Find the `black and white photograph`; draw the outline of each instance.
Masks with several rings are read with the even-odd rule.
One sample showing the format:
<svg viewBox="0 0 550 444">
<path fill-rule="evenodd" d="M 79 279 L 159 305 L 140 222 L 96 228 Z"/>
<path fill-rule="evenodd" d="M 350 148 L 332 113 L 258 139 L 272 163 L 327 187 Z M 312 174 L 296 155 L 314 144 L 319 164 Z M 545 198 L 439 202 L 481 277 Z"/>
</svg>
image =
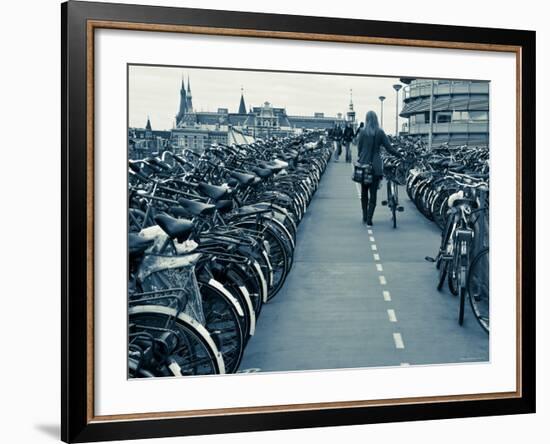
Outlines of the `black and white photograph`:
<svg viewBox="0 0 550 444">
<path fill-rule="evenodd" d="M 34 0 L 8 3 L 2 32 L 3 209 L 5 257 L 2 395 L 2 443 L 139 442 L 200 444 L 350 444 L 524 442 L 528 436 L 546 436 L 550 417 L 549 350 L 550 322 L 545 322 L 550 282 L 545 276 L 549 240 L 546 169 L 550 155 L 544 144 L 548 119 L 550 32 L 544 3 L 528 0 L 515 8 L 468 0 L 448 5 L 435 0 L 349 3 L 239 0 Z"/>
<path fill-rule="evenodd" d="M 127 64 L 128 249 L 128 375 L 129 379 L 252 373 L 425 366 L 490 362 L 489 168 L 492 151 L 489 134 L 491 81 L 481 79 L 390 77 L 338 73 L 295 72 L 165 65 Z"/>
</svg>

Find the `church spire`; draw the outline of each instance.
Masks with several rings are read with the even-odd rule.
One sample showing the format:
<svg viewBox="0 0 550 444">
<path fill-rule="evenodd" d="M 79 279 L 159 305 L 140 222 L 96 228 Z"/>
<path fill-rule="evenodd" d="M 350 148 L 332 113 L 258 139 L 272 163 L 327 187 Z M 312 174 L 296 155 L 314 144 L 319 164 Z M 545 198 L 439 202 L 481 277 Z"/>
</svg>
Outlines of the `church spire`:
<svg viewBox="0 0 550 444">
<path fill-rule="evenodd" d="M 151 131 L 152 129 L 150 121 L 150 117 L 148 115 L 147 117 L 147 121 L 145 129 L 148 131 Z"/>
<path fill-rule="evenodd" d="M 192 96 L 190 84 L 190 77 L 188 74 L 188 79 L 186 97 L 186 113 L 192 113 L 193 111 Z"/>
<path fill-rule="evenodd" d="M 181 87 L 180 90 L 180 103 L 178 112 L 176 116 L 176 126 L 177 126 L 182 122 L 187 110 L 187 98 L 185 86 L 184 81 L 184 77 L 182 73 Z"/>
<path fill-rule="evenodd" d="M 245 114 L 247 113 L 245 104 L 244 97 L 243 89 L 241 86 L 241 95 L 239 107 L 238 113 L 241 114 Z"/>
</svg>

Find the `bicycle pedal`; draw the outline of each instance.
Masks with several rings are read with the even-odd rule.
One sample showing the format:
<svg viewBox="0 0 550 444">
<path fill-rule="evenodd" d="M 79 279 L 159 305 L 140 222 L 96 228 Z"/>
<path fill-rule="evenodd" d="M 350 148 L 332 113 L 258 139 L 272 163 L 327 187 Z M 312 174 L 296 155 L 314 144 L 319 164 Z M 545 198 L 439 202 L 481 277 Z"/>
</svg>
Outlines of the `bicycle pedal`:
<svg viewBox="0 0 550 444">
<path fill-rule="evenodd" d="M 426 261 L 434 263 L 435 261 L 436 263 L 436 259 L 432 257 L 426 256 L 425 259 Z"/>
<path fill-rule="evenodd" d="M 396 208 L 398 212 L 404 212 L 404 208 L 403 206 L 399 206 Z"/>
<path fill-rule="evenodd" d="M 386 206 L 388 205 L 388 201 L 384 200 L 382 202 L 381 200 L 381 204 L 382 206 Z"/>
</svg>

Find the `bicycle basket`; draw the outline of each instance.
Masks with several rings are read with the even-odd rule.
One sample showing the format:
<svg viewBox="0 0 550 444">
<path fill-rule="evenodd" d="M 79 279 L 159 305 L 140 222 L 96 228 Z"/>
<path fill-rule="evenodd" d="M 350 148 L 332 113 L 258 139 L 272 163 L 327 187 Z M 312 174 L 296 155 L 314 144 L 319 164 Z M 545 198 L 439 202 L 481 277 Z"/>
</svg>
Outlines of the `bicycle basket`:
<svg viewBox="0 0 550 444">
<path fill-rule="evenodd" d="M 182 311 L 205 326 L 205 318 L 203 310 L 201 295 L 195 275 L 195 267 L 193 265 L 179 268 L 170 268 L 157 271 L 148 275 L 141 283 L 143 288 L 147 292 L 158 292 L 164 290 L 178 290 L 178 294 L 183 302 L 182 307 Z"/>
</svg>

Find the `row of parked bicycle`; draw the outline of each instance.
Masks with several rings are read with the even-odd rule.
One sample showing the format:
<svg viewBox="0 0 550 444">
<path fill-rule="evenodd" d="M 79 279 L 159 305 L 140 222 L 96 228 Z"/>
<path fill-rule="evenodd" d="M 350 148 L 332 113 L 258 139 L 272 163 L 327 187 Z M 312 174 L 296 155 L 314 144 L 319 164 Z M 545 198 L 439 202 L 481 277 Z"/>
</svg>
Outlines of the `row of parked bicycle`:
<svg viewBox="0 0 550 444">
<path fill-rule="evenodd" d="M 385 174 L 388 180 L 388 199 L 393 198 L 390 191 L 390 184 L 397 191 L 396 184 L 405 185 L 408 196 L 422 214 L 430 220 L 435 222 L 441 230 L 441 241 L 439 250 L 435 258 L 427 257 L 428 261 L 435 262 L 438 273 L 437 289 L 441 290 L 446 282 L 451 293 L 459 298 L 458 323 L 462 326 L 464 318 L 465 299 L 469 300 L 473 312 L 481 327 L 488 333 L 490 329 L 489 320 L 489 151 L 487 147 L 450 146 L 444 145 L 430 149 L 418 139 L 410 137 L 398 137 L 391 140 L 403 156 L 399 159 L 389 155 L 385 159 Z"/>
<path fill-rule="evenodd" d="M 264 303 L 276 296 L 292 267 L 297 228 L 316 189 L 330 157 L 330 150 L 317 133 L 237 146 L 214 145 L 199 153 L 186 148 L 179 155 L 167 150 L 162 156 L 129 162 L 129 334 L 128 377 L 186 376 L 237 372 L 246 344 L 253 334 Z"/>
</svg>

